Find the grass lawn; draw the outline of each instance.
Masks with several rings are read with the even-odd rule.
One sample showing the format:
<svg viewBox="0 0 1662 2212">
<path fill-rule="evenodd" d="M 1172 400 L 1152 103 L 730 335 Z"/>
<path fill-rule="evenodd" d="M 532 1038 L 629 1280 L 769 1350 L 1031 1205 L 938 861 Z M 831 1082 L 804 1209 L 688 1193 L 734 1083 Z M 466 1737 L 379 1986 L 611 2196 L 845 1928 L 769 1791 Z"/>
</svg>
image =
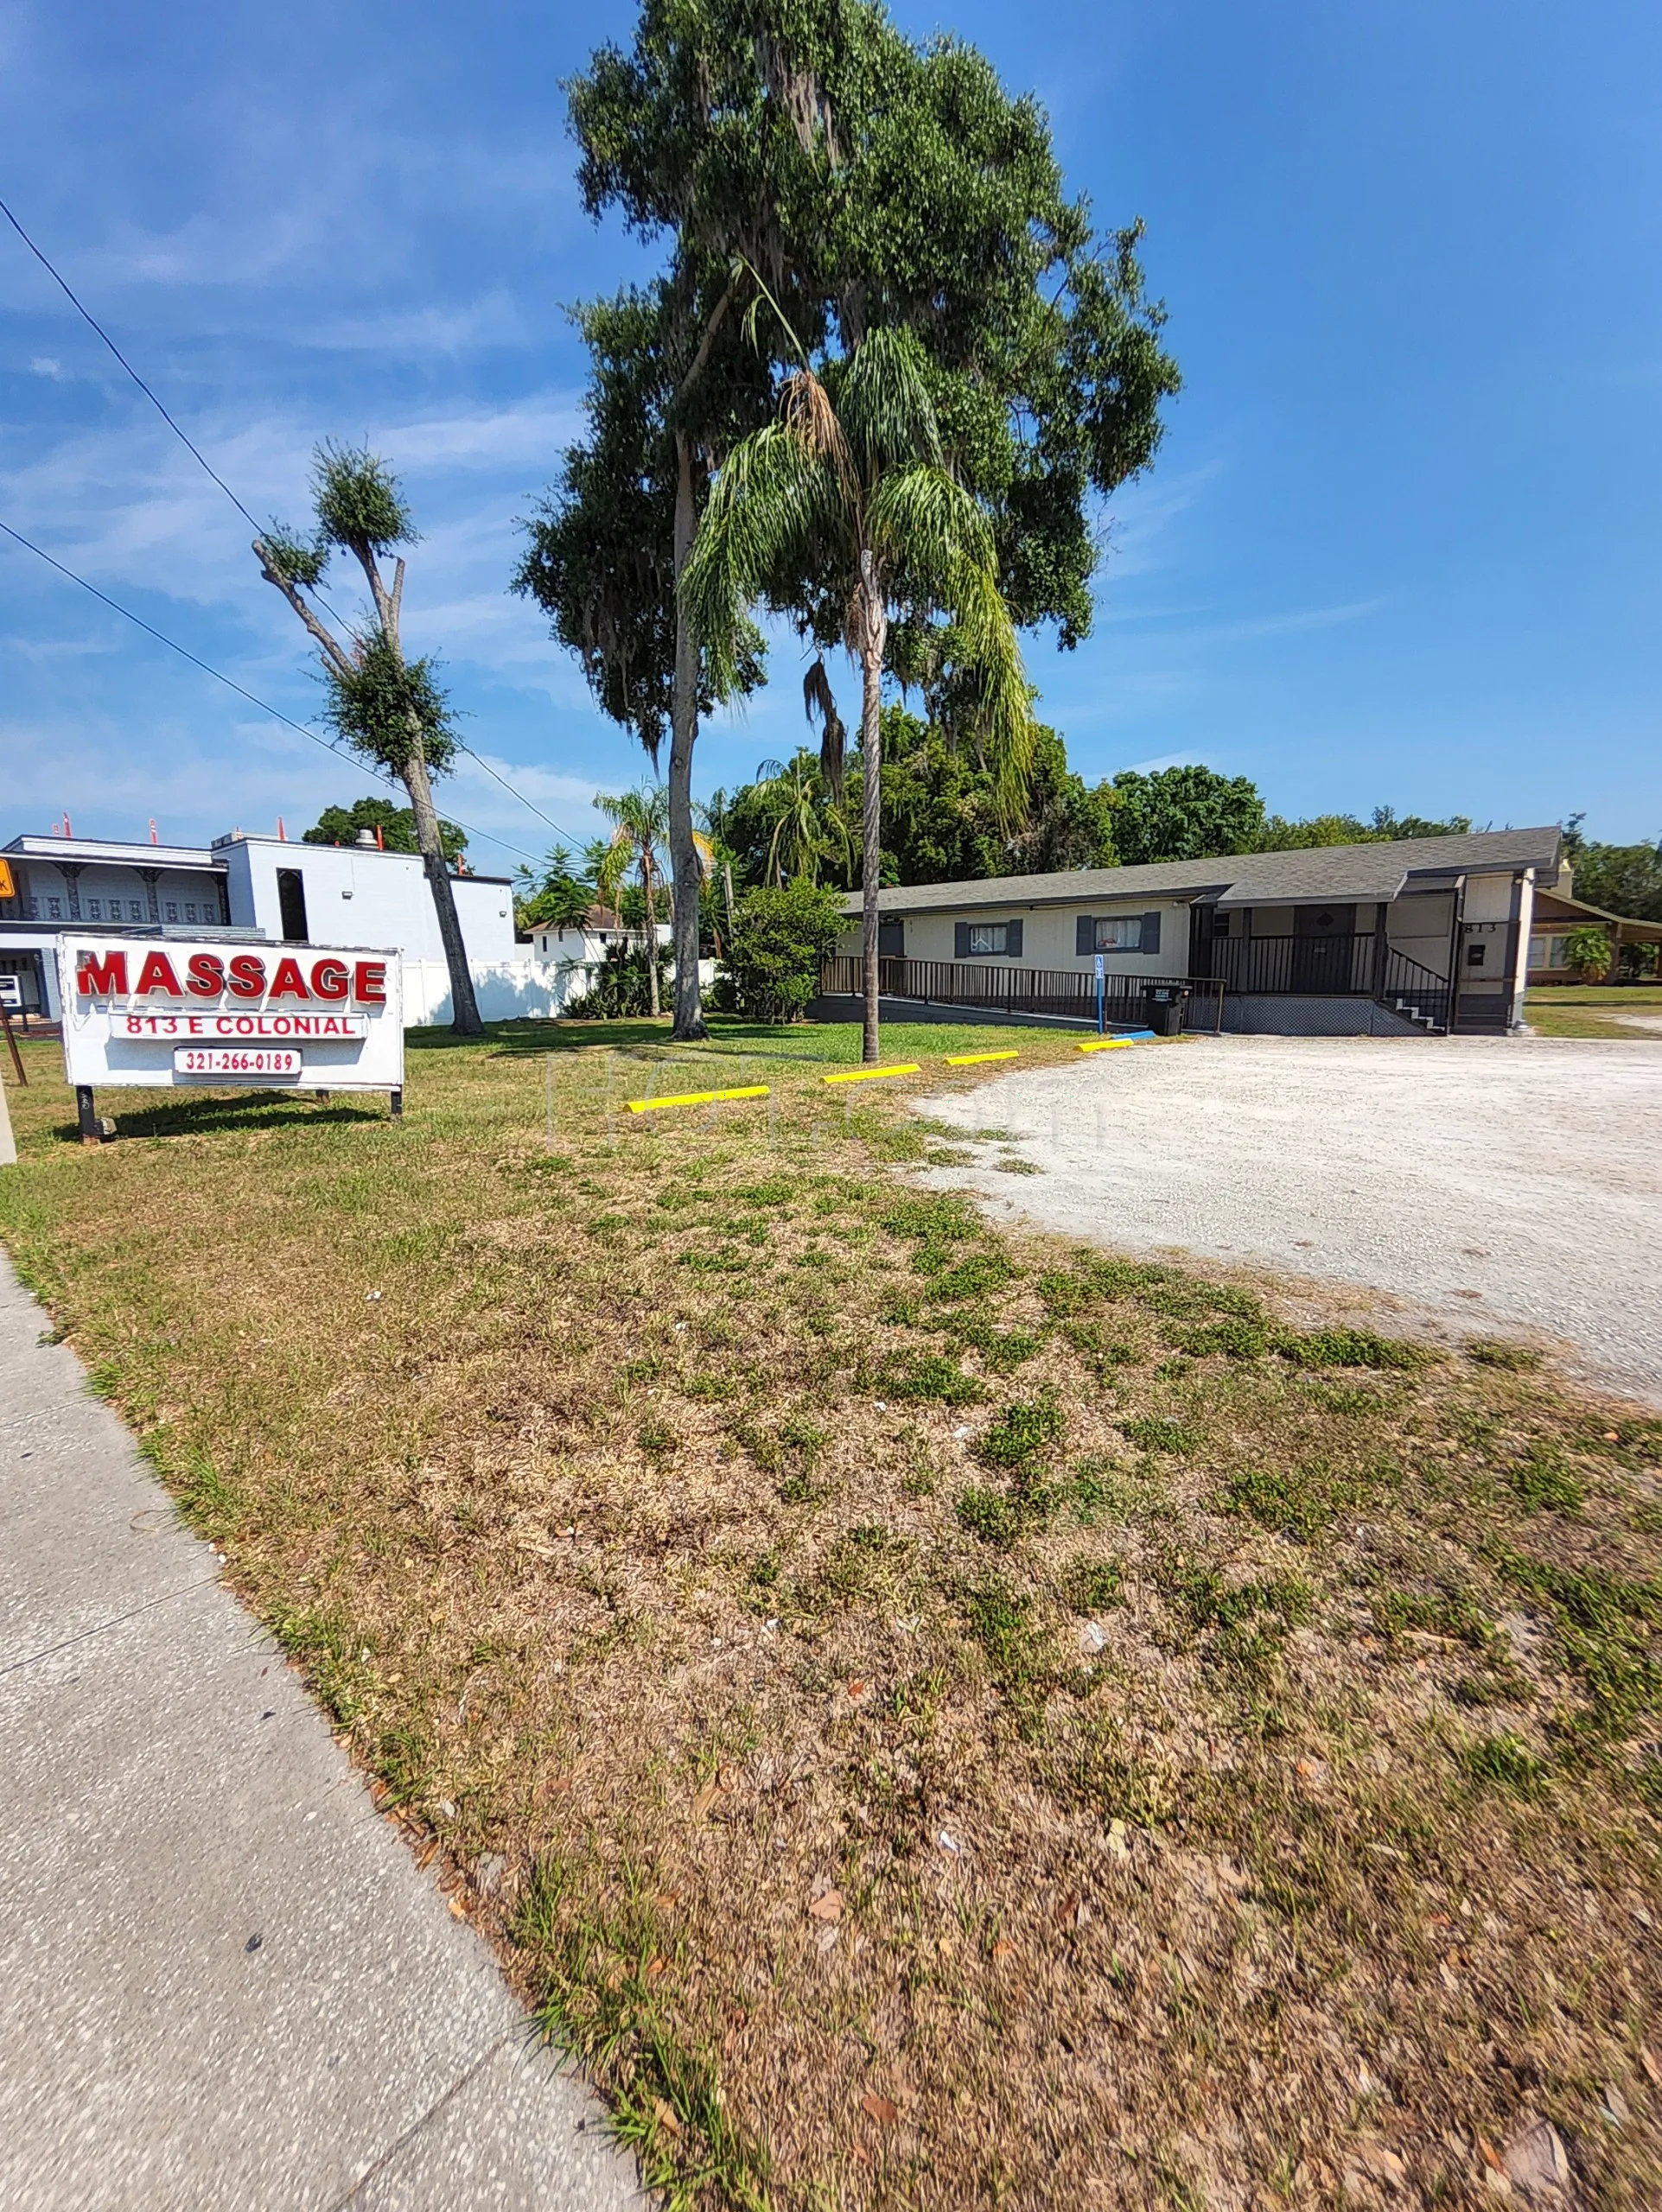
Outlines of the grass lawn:
<svg viewBox="0 0 1662 2212">
<path fill-rule="evenodd" d="M 818 1077 L 858 1052 L 851 1029 L 722 1033 L 715 1055 L 667 1051 L 635 1025 L 504 1028 L 482 1044 L 413 1043 L 403 1127 L 378 1103 L 110 1092 L 120 1141 L 83 1151 L 52 1046 L 29 1046 L 34 1087 L 11 1095 L 23 1164 L 0 1178 L 0 1224 L 10 1249 L 252 1609 L 271 1624 L 456 1910 L 474 1917 L 551 2034 L 582 2054 L 653 2181 L 688 2207 L 1213 2207 L 1494 2203 L 1500 2166 L 1538 2114 L 1559 2131 L 1582 2204 L 1640 2211 L 1662 2186 L 1662 1420 L 1576 1395 L 1504 1343 L 1437 1354 L 1343 1325 L 1294 1330 L 1237 1284 L 991 1226 L 916 1172 L 971 1141 L 907 1116 L 905 1094 L 979 1080 L 939 1065 L 953 1048 L 1079 1065 L 1067 1034 L 890 1028 L 888 1057 L 925 1058 L 922 1077 L 828 1090 Z M 634 1118 L 625 1097 L 730 1082 L 729 1061 L 774 1084 L 773 1100 Z"/>
<path fill-rule="evenodd" d="M 1632 1041 L 1647 1033 L 1614 1019 L 1621 1012 L 1662 1018 L 1662 985 L 1640 984 L 1622 986 L 1572 985 L 1538 987 L 1527 993 L 1525 1018 L 1538 1034 L 1557 1037 L 1621 1039 Z"/>
</svg>

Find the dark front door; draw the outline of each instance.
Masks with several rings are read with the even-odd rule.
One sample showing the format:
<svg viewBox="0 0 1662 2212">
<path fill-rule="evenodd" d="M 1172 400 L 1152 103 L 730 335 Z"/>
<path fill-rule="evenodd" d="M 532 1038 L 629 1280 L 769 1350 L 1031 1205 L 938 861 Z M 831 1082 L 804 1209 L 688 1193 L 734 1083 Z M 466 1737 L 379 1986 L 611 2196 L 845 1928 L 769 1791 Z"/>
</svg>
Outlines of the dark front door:
<svg viewBox="0 0 1662 2212">
<path fill-rule="evenodd" d="M 277 874 L 282 935 L 284 941 L 306 942 L 309 936 L 302 874 L 300 870 L 278 868 Z"/>
<path fill-rule="evenodd" d="M 1355 917 L 1354 905 L 1325 906 L 1297 906 L 1295 910 L 1291 988 L 1296 992 L 1314 993 L 1344 992 L 1351 988 L 1350 969 Z"/>
</svg>

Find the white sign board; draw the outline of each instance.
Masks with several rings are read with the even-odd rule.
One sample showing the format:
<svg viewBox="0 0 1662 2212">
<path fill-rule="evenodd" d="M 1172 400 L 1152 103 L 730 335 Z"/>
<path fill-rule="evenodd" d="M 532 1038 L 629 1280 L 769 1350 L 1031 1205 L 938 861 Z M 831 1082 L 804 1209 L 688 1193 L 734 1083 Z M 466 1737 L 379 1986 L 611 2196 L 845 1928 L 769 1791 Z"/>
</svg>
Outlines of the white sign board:
<svg viewBox="0 0 1662 2212">
<path fill-rule="evenodd" d="M 58 954 L 66 1079 L 73 1086 L 268 1088 L 339 1090 L 401 1090 L 404 1080 L 401 956 L 394 950 L 75 934 L 61 937 Z"/>
<path fill-rule="evenodd" d="M 1099 982 L 1104 980 L 1105 973 L 1105 956 L 1099 952 L 1095 955 L 1094 964 L 1094 978 Z"/>
<path fill-rule="evenodd" d="M 0 1004 L 10 1011 L 21 1011 L 23 1004 L 21 976 L 14 974 L 0 975 Z"/>
</svg>

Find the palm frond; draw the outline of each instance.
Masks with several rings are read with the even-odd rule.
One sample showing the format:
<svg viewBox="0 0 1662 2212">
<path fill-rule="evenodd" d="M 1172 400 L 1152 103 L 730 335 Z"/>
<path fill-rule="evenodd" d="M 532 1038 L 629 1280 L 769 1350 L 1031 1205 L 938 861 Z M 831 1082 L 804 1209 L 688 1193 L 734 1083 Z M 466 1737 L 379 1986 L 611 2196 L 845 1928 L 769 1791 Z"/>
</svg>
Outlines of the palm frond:
<svg viewBox="0 0 1662 2212">
<path fill-rule="evenodd" d="M 737 678 L 739 660 L 752 631 L 748 612 L 765 594 L 770 582 L 841 520 L 841 502 L 833 471 L 782 423 L 775 423 L 741 442 L 726 460 L 710 490 L 697 540 L 679 582 L 680 598 L 706 652 L 711 680 L 719 692 L 730 690 Z"/>
<path fill-rule="evenodd" d="M 992 569 L 975 561 L 959 563 L 945 596 L 954 619 L 961 664 L 974 673 L 979 696 L 971 727 L 994 771 L 994 800 L 1001 827 L 1008 831 L 1019 821 L 1027 799 L 1035 741 L 1031 688 L 1025 678 L 1018 640 Z"/>
<path fill-rule="evenodd" d="M 823 383 L 808 369 L 793 372 L 786 380 L 780 394 L 780 422 L 802 446 L 831 468 L 850 506 L 857 502 L 860 489 L 857 468 L 836 408 Z"/>
<path fill-rule="evenodd" d="M 965 488 L 939 467 L 920 467 L 891 472 L 879 485 L 868 510 L 868 526 L 895 570 L 897 588 L 939 606 L 952 622 L 952 658 L 974 678 L 979 696 L 972 728 L 994 771 L 994 798 L 1003 827 L 1018 820 L 1027 793 L 1035 744 L 1030 690 L 1024 677 L 1018 640 L 997 582 L 995 543 L 988 520 Z"/>
<path fill-rule="evenodd" d="M 941 467 L 930 463 L 889 470 L 874 491 L 866 518 L 873 544 L 889 568 L 899 573 L 908 572 L 932 593 L 947 588 L 955 565 L 966 559 L 996 574 L 996 552 L 990 524 L 969 493 Z"/>
<path fill-rule="evenodd" d="M 818 655 L 803 677 L 804 708 L 811 728 L 818 716 L 821 725 L 820 767 L 834 803 L 841 800 L 844 772 L 846 728 L 838 712 L 822 655 Z"/>
<path fill-rule="evenodd" d="M 837 394 L 837 410 L 844 431 L 869 483 L 890 468 L 922 462 L 938 465 L 942 458 L 938 422 L 924 376 L 922 349 L 914 333 L 900 328 L 878 328 L 869 333 L 853 353 Z"/>
</svg>

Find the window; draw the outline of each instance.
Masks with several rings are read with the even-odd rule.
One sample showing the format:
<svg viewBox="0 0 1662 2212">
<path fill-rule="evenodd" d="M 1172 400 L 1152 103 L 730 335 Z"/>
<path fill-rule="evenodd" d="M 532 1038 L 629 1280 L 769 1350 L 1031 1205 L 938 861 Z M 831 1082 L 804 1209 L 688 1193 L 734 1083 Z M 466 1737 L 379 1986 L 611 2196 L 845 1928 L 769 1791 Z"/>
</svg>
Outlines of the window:
<svg viewBox="0 0 1662 2212">
<path fill-rule="evenodd" d="M 1024 925 L 1021 920 L 1006 922 L 958 923 L 954 925 L 954 957 L 958 959 L 999 957 L 1018 959 L 1022 957 Z"/>
<path fill-rule="evenodd" d="M 1226 911 L 1214 909 L 1212 922 L 1212 935 L 1218 938 L 1227 938 L 1231 933 L 1231 913 Z"/>
<path fill-rule="evenodd" d="M 1158 912 L 1141 914 L 1117 914 L 1111 916 L 1079 916 L 1076 922 L 1076 957 L 1089 957 L 1096 954 L 1158 953 L 1161 942 L 1161 915 Z"/>
<path fill-rule="evenodd" d="M 1528 964 L 1531 969 L 1562 969 L 1567 966 L 1567 940 L 1564 936 L 1531 936 L 1529 943 Z"/>
</svg>

